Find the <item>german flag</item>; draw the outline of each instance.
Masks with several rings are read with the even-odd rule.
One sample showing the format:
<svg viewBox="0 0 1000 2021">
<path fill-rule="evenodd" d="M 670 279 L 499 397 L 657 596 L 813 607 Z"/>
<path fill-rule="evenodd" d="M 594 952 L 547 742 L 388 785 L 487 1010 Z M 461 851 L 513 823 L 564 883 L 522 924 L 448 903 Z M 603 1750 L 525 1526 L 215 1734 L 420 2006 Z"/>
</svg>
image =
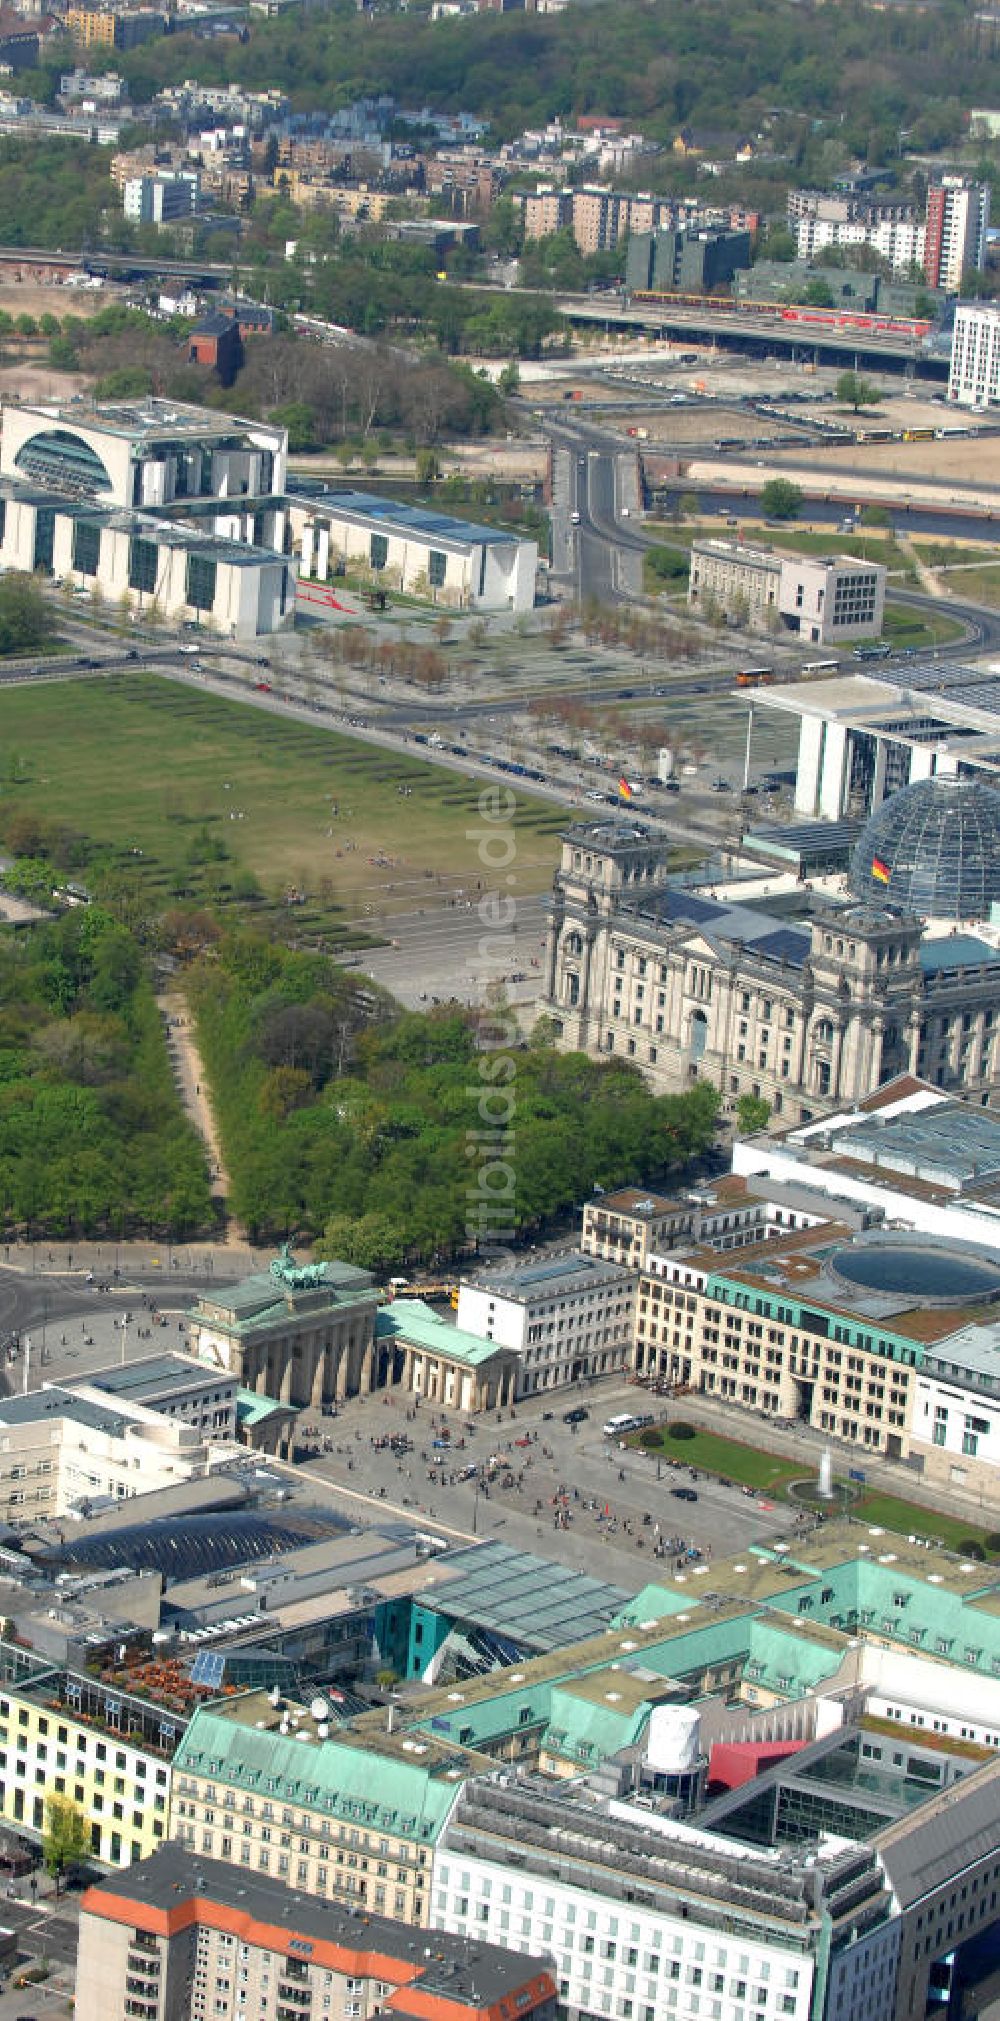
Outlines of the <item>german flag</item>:
<svg viewBox="0 0 1000 2021">
<path fill-rule="evenodd" d="M 618 784 L 618 791 L 622 799 L 628 802 L 633 799 L 633 792 L 626 778 L 623 774 L 619 779 Z"/>
<path fill-rule="evenodd" d="M 890 868 L 880 857 L 876 856 L 872 859 L 871 872 L 873 879 L 883 884 L 887 884 L 890 880 Z"/>
</svg>

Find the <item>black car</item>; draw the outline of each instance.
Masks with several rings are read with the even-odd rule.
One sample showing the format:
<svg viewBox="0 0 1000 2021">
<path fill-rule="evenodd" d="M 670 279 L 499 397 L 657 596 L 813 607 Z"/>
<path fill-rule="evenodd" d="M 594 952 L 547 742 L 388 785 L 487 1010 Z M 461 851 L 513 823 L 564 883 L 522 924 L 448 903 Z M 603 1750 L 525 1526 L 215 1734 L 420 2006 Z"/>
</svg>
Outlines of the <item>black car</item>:
<svg viewBox="0 0 1000 2021">
<path fill-rule="evenodd" d="M 698 1502 L 698 1496 L 697 1491 L 686 1487 L 675 1487 L 670 1490 L 671 1495 L 675 1498 L 686 1502 L 693 1503 Z"/>
<path fill-rule="evenodd" d="M 589 1410 L 582 1406 L 577 1406 L 563 1414 L 563 1422 L 568 1425 L 575 1425 L 589 1419 Z"/>
</svg>

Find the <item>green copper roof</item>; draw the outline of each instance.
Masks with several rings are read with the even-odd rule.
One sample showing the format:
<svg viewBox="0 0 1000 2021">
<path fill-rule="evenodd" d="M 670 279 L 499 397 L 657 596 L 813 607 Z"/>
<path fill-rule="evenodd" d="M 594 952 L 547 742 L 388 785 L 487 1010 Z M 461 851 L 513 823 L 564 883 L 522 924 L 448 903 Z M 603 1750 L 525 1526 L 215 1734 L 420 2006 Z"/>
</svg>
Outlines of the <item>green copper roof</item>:
<svg viewBox="0 0 1000 2021">
<path fill-rule="evenodd" d="M 400 1735 L 367 1736 L 364 1743 L 340 1730 L 336 1739 L 299 1741 L 294 1732 L 284 1735 L 275 1727 L 263 1730 L 236 1717 L 237 1700 L 223 1714 L 206 1707 L 195 1712 L 174 1761 L 175 1773 L 211 1778 L 262 1798 L 308 1805 L 344 1822 L 390 1832 L 421 1843 L 434 1842 L 465 1775 L 488 1765 L 472 1757 L 459 1757 L 433 1740 Z M 252 1714 L 261 1695 L 252 1693 Z"/>
<path fill-rule="evenodd" d="M 257 1330 L 265 1330 L 303 1318 L 321 1317 L 327 1313 L 339 1316 L 357 1304 L 371 1306 L 377 1295 L 372 1274 L 336 1260 L 322 1265 L 298 1267 L 281 1256 L 265 1271 L 255 1272 L 232 1285 L 205 1291 L 187 1315 L 189 1321 L 206 1324 L 238 1337 Z"/>
<path fill-rule="evenodd" d="M 253 1426 L 274 1416 L 288 1414 L 294 1407 L 270 1397 L 241 1387 L 237 1389 L 236 1400 L 237 1418 L 240 1425 Z"/>
<path fill-rule="evenodd" d="M 376 1330 L 379 1339 L 408 1343 L 422 1350 L 476 1367 L 507 1351 L 500 1343 L 477 1336 L 453 1326 L 421 1299 L 396 1299 L 377 1313 Z"/>
</svg>

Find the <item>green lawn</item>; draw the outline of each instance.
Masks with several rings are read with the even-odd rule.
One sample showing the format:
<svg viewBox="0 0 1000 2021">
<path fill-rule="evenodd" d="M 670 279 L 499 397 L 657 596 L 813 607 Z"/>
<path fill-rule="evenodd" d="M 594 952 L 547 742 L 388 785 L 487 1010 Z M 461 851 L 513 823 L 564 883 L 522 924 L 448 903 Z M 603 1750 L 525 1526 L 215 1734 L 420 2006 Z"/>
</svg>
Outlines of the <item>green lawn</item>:
<svg viewBox="0 0 1000 2021">
<path fill-rule="evenodd" d="M 297 938 L 352 932 L 374 910 L 406 910 L 432 902 L 440 890 L 497 878 L 477 856 L 479 782 L 339 734 L 139 672 L 95 680 L 7 688 L 0 713 L 0 778 L 6 779 L 5 805 L 64 820 L 104 852 L 104 863 L 127 879 L 153 912 L 179 896 L 226 901 L 240 872 L 252 872 Z M 549 885 L 566 812 L 552 804 L 518 796 L 514 824 L 515 855 L 502 881 L 514 894 L 537 892 Z M 307 900 L 288 911 L 285 896 L 293 889 Z"/>
<path fill-rule="evenodd" d="M 990 605 L 1000 605 L 1000 564 L 985 563 L 979 567 L 964 567 L 942 578 L 948 594 L 957 598 Z"/>
<path fill-rule="evenodd" d="M 665 1435 L 667 1427 L 660 1431 L 659 1446 L 648 1446 L 649 1431 L 631 1436 L 627 1444 L 677 1461 L 739 1484 L 753 1487 L 764 1493 L 780 1496 L 790 1481 L 809 1477 L 815 1471 L 811 1466 L 768 1453 L 711 1431 L 698 1428 L 693 1439 L 678 1440 Z"/>
<path fill-rule="evenodd" d="M 741 516 L 738 523 L 747 540 L 770 546 L 780 551 L 822 556 L 847 551 L 872 561 L 882 562 L 895 574 L 913 579 L 915 575 L 910 559 L 887 530 L 860 528 L 850 535 L 839 533 L 835 527 L 817 531 L 796 520 L 773 526 Z M 734 536 L 736 529 L 726 527 L 724 520 L 717 515 L 707 520 L 655 522 L 646 520 L 643 529 L 663 545 L 686 551 L 694 538 Z"/>
<path fill-rule="evenodd" d="M 948 1516 L 925 1506 L 911 1503 L 899 1498 L 876 1492 L 865 1496 L 850 1512 L 869 1522 L 904 1534 L 934 1539 L 947 1549 L 959 1552 L 964 1544 L 973 1542 L 985 1549 L 988 1532 L 981 1527 L 959 1516 Z"/>
<path fill-rule="evenodd" d="M 964 627 L 956 620 L 945 614 L 929 610 L 921 611 L 907 605 L 894 603 L 890 596 L 885 608 L 882 637 L 884 642 L 896 648 L 910 646 L 916 648 L 950 642 L 964 635 Z M 963 585 L 967 579 L 964 574 L 961 579 Z M 967 594 L 964 588 L 958 595 Z"/>
</svg>

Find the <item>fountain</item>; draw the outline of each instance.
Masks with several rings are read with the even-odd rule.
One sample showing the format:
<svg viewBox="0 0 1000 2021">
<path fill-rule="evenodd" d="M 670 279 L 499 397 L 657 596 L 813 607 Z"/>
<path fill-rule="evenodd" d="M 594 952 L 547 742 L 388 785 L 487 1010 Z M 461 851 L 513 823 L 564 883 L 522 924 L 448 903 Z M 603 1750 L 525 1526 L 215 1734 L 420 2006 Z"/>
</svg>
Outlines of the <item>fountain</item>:
<svg viewBox="0 0 1000 2021">
<path fill-rule="evenodd" d="M 810 1509 L 818 1516 L 847 1511 L 863 1494 L 863 1475 L 859 1481 L 834 1479 L 832 1450 L 828 1447 L 821 1452 L 817 1474 L 788 1482 L 787 1493 L 791 1502 Z"/>
</svg>

